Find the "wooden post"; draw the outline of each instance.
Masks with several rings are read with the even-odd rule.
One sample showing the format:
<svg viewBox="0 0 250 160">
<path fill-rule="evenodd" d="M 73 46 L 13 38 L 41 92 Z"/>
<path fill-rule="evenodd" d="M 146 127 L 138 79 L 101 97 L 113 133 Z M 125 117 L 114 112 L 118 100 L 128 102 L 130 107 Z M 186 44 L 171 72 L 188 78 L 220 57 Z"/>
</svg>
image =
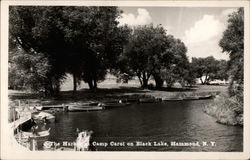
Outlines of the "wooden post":
<svg viewBox="0 0 250 160">
<path fill-rule="evenodd" d="M 37 142 L 33 137 L 31 140 L 31 146 L 30 144 L 31 149 L 30 147 L 31 151 L 35 151 L 38 150 L 38 146 Z"/>
</svg>

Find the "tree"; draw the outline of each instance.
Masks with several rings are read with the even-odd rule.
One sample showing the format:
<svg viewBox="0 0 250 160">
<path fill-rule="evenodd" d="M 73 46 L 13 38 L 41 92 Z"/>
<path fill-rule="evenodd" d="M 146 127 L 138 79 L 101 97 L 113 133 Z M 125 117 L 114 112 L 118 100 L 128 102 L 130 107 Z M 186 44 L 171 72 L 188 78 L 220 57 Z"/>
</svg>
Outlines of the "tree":
<svg viewBox="0 0 250 160">
<path fill-rule="evenodd" d="M 63 79 L 66 73 L 71 73 L 73 76 L 74 91 L 76 91 L 77 83 L 83 80 L 89 84 L 90 89 L 94 89 L 97 88 L 97 82 L 104 79 L 107 69 L 115 66 L 118 58 L 123 50 L 123 46 L 126 41 L 129 30 L 124 27 L 118 27 L 118 22 L 117 20 L 121 12 L 117 7 L 76 7 L 32 6 L 12 6 L 10 9 L 10 34 L 26 53 L 34 57 L 38 55 L 44 56 L 48 62 L 48 66 L 46 75 L 48 80 L 48 86 L 58 86 L 60 81 Z M 48 91 L 52 93 L 54 88 L 53 88 Z"/>
<path fill-rule="evenodd" d="M 17 63 L 15 65 L 21 65 L 20 69 L 25 73 L 26 73 L 25 78 L 31 87 L 36 90 L 40 90 L 40 88 L 43 88 L 45 92 L 51 95 L 58 93 L 60 87 L 60 83 L 63 79 L 65 75 L 65 70 L 64 63 L 66 59 L 64 56 L 65 54 L 64 49 L 63 36 L 60 31 L 60 19 L 54 19 L 54 17 L 60 17 L 61 11 L 61 7 L 38 7 L 16 6 L 11 6 L 10 9 L 10 23 L 9 27 L 10 33 L 10 38 L 17 44 L 16 46 L 20 48 L 24 51 L 16 52 L 17 61 L 12 61 Z"/>
<path fill-rule="evenodd" d="M 156 64 L 153 73 L 154 81 L 155 79 L 156 88 L 159 89 L 163 86 L 164 80 L 167 81 L 167 79 L 169 80 L 173 78 L 171 75 L 172 73 L 169 69 L 172 64 L 173 64 L 174 54 L 174 46 L 176 43 L 175 38 L 171 35 L 166 35 L 166 37 L 164 40 L 165 42 L 165 46 L 161 52 L 156 56 L 155 63 Z M 168 68 L 167 70 L 165 69 Z"/>
<path fill-rule="evenodd" d="M 184 43 L 180 40 L 175 38 L 171 35 L 167 35 L 167 41 L 166 50 L 159 55 L 161 56 L 158 56 L 158 64 L 154 73 L 153 74 L 154 78 L 156 82 L 156 88 L 161 88 L 163 84 L 163 81 L 166 81 L 168 87 L 170 88 L 176 82 L 178 82 L 184 85 L 185 85 L 188 76 L 189 63 L 188 59 L 186 55 L 187 49 Z"/>
<path fill-rule="evenodd" d="M 219 44 L 223 51 L 224 52 L 228 53 L 230 58 L 229 63 L 229 74 L 231 78 L 229 92 L 231 96 L 237 95 L 240 101 L 243 101 L 243 90 L 244 76 L 243 78 L 244 73 L 243 69 L 244 61 L 244 9 L 239 7 L 238 11 L 231 14 L 229 16 L 227 29 L 223 32 L 223 36 L 219 43 Z M 236 86 L 238 87 L 233 87 Z"/>
<path fill-rule="evenodd" d="M 69 61 L 68 68 L 69 72 L 73 74 L 74 79 L 83 80 L 88 83 L 90 89 L 97 89 L 97 82 L 104 79 L 107 69 L 114 69 L 118 61 L 119 56 L 123 50 L 123 46 L 127 41 L 129 31 L 126 27 L 118 27 L 118 19 L 121 12 L 117 7 L 65 7 L 64 10 L 64 17 L 66 22 L 66 26 L 64 30 L 66 39 L 66 43 L 69 45 L 70 51 L 75 53 L 75 56 L 70 56 L 73 58 Z M 76 88 L 76 80 L 74 80 L 74 91 Z"/>
<path fill-rule="evenodd" d="M 165 79 L 168 87 L 172 87 L 172 86 L 174 82 L 178 82 L 184 85 L 186 76 L 184 75 L 188 73 L 188 69 L 189 65 L 188 59 L 186 55 L 187 49 L 185 45 L 182 41 L 178 39 L 174 39 L 172 45 L 170 49 L 173 55 L 170 62 L 171 65 L 167 67 L 168 71 L 168 72 L 172 72 L 169 74 L 172 75 L 170 79 L 168 75 Z"/>
<path fill-rule="evenodd" d="M 152 25 L 144 26 L 139 26 L 134 28 L 133 33 L 130 38 L 129 42 L 125 49 L 124 56 L 130 68 L 135 74 L 138 78 L 142 87 L 147 88 L 149 79 L 154 72 L 156 68 L 157 65 L 159 65 L 159 58 L 158 58 L 166 49 L 167 44 L 166 46 L 167 41 L 166 32 L 163 27 L 159 25 L 155 27 L 151 24 Z"/>
<path fill-rule="evenodd" d="M 219 62 L 218 60 L 218 69 L 216 73 L 215 72 L 214 77 L 211 78 L 214 79 L 223 80 L 221 81 L 225 80 L 227 81 L 229 77 L 228 70 L 228 61 L 224 60 L 220 60 Z"/>
<path fill-rule="evenodd" d="M 216 79 L 217 72 L 220 70 L 219 61 L 215 60 L 215 58 L 211 56 L 204 58 L 192 58 L 192 66 L 194 67 L 194 71 L 195 71 L 197 77 L 195 78 L 199 78 L 202 84 L 209 84 L 209 82 L 215 79 Z"/>
</svg>

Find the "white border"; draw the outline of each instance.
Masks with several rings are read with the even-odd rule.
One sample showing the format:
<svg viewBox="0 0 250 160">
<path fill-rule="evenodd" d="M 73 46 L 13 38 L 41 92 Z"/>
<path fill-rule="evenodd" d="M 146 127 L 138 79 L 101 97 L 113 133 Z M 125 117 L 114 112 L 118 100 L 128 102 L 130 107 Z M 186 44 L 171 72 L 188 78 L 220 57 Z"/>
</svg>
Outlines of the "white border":
<svg viewBox="0 0 250 160">
<path fill-rule="evenodd" d="M 249 43 L 249 11 L 250 1 L 176 1 L 49 1 L 1 1 L 1 111 L 1 155 L 0 159 L 72 159 L 250 159 L 250 136 L 249 119 L 250 111 L 249 107 L 250 101 L 249 95 L 250 87 L 249 70 L 250 66 Z M 245 19 L 245 30 L 244 69 L 244 120 L 244 143 L 244 152 L 76 152 L 62 151 L 58 152 L 38 151 L 35 152 L 19 150 L 13 150 L 10 146 L 10 134 L 8 131 L 8 118 L 7 114 L 8 108 L 8 5 L 41 5 L 58 6 L 56 5 L 64 6 L 71 5 L 78 6 L 82 5 L 89 6 L 96 6 L 94 5 L 103 6 L 167 6 L 172 7 L 176 6 L 191 7 L 244 7 Z"/>
</svg>

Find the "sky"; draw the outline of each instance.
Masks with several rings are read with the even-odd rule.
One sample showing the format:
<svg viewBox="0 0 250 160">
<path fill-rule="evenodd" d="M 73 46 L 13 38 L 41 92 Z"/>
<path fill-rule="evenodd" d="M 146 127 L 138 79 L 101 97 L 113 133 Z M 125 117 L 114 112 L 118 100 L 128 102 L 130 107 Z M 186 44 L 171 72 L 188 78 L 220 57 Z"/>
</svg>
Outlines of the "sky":
<svg viewBox="0 0 250 160">
<path fill-rule="evenodd" d="M 152 23 L 155 25 L 161 24 L 167 31 L 167 34 L 170 34 L 177 38 L 181 39 L 186 45 L 188 50 L 187 55 L 190 61 L 192 57 L 202 57 L 213 56 L 217 59 L 223 59 L 228 60 L 229 58 L 226 53 L 222 53 L 222 49 L 218 45 L 224 31 L 227 27 L 227 23 L 228 15 L 237 10 L 237 8 L 219 7 L 179 7 L 120 7 L 123 12 L 120 19 L 118 19 L 120 25 L 128 24 L 130 26 L 144 25 Z"/>
</svg>

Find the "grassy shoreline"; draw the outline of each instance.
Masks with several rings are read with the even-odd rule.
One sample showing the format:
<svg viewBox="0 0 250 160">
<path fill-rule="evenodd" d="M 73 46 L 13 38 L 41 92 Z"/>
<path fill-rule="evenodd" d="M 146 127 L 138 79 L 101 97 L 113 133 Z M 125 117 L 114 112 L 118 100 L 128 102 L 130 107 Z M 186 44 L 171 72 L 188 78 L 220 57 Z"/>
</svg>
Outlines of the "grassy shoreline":
<svg viewBox="0 0 250 160">
<path fill-rule="evenodd" d="M 30 107 L 38 105 L 44 105 L 65 104 L 75 102 L 86 102 L 95 101 L 102 102 L 115 100 L 126 99 L 152 98 L 180 98 L 192 96 L 199 96 L 212 95 L 216 97 L 212 103 L 208 104 L 204 107 L 204 112 L 216 118 L 217 122 L 228 125 L 243 125 L 243 114 L 239 112 L 239 113 L 232 109 L 235 104 L 231 100 L 229 104 L 228 97 L 220 95 L 226 95 L 228 86 L 222 85 L 198 85 L 194 87 L 182 89 L 182 88 L 169 89 L 155 90 L 150 90 L 142 89 L 135 87 L 127 87 L 99 88 L 96 92 L 92 92 L 87 89 L 78 90 L 74 95 L 72 91 L 62 91 L 59 97 L 53 98 L 45 98 L 38 94 L 29 93 L 17 91 L 9 90 L 9 107 L 18 106 L 18 105 Z"/>
<path fill-rule="evenodd" d="M 203 110 L 207 114 L 216 118 L 218 123 L 229 125 L 239 126 L 243 126 L 243 104 L 240 104 L 235 97 L 230 97 L 226 94 L 222 93 L 222 94 L 216 96 L 212 103 L 206 105 Z"/>
<path fill-rule="evenodd" d="M 113 99 L 136 98 L 144 98 L 148 97 L 161 98 L 178 98 L 188 96 L 202 96 L 210 94 L 213 95 L 218 95 L 219 93 L 223 93 L 227 91 L 227 86 L 200 85 L 198 85 L 191 88 L 184 88 L 186 89 L 178 88 L 171 89 L 153 90 L 143 89 L 135 87 L 131 87 L 109 88 L 99 88 L 96 92 L 92 92 L 87 89 L 78 90 L 74 95 L 72 91 L 62 91 L 58 97 L 50 97 L 45 98 L 38 94 L 9 90 L 9 97 L 10 101 L 14 101 L 19 100 L 23 103 L 36 104 L 55 104 L 75 102 L 101 101 L 113 100 Z"/>
</svg>

